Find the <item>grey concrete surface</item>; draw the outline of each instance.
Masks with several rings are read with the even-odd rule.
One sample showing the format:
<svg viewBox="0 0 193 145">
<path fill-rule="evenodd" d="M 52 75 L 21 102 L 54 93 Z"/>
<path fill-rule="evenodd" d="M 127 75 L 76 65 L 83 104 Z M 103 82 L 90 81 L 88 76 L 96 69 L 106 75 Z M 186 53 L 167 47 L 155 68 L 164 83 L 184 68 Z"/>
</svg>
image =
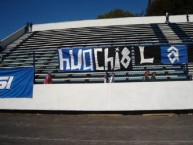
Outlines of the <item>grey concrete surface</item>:
<svg viewBox="0 0 193 145">
<path fill-rule="evenodd" d="M 116 115 L 101 114 L 95 115 L 70 115 L 48 114 L 38 114 L 16 113 L 0 113 L 0 145 L 193 145 L 193 116 L 191 115 L 160 116 L 153 116 L 131 115 Z"/>
</svg>

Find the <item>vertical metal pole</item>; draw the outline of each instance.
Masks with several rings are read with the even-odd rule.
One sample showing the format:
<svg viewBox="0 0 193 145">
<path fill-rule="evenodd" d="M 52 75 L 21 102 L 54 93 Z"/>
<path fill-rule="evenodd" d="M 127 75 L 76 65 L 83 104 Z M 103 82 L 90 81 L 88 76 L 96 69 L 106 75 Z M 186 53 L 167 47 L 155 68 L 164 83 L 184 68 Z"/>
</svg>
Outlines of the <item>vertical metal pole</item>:
<svg viewBox="0 0 193 145">
<path fill-rule="evenodd" d="M 35 52 L 33 50 L 33 61 L 34 73 L 34 84 L 35 82 Z"/>
<path fill-rule="evenodd" d="M 186 63 L 186 79 L 188 80 L 189 79 L 188 74 L 189 76 L 189 72 L 188 63 Z"/>
</svg>

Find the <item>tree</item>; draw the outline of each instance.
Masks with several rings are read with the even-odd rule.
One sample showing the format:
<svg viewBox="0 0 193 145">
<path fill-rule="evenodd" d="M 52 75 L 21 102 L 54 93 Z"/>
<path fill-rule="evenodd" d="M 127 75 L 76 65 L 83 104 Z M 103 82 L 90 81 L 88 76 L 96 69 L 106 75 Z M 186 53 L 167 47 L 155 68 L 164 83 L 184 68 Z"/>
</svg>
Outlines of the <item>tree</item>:
<svg viewBox="0 0 193 145">
<path fill-rule="evenodd" d="M 128 17 L 132 17 L 136 15 L 130 12 L 119 9 L 115 9 L 107 13 L 101 14 L 103 15 L 99 15 L 98 14 L 97 19 L 109 18 L 113 18 Z"/>
<path fill-rule="evenodd" d="M 146 12 L 146 15 L 151 16 L 165 15 L 167 11 L 170 15 L 185 14 L 189 13 L 193 13 L 193 0 L 155 0 L 150 3 L 152 4 L 149 4 Z"/>
</svg>

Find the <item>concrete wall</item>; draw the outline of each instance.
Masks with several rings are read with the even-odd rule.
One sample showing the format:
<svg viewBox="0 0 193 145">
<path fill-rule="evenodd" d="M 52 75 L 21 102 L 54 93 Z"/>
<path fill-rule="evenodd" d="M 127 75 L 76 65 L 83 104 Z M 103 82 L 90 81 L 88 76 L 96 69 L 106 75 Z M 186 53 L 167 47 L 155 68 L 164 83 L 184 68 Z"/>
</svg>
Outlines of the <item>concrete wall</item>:
<svg viewBox="0 0 193 145">
<path fill-rule="evenodd" d="M 132 110 L 170 110 L 193 109 L 193 81 L 181 81 L 179 82 L 147 82 L 125 83 L 103 84 L 63 84 L 41 85 L 34 85 L 34 93 L 32 99 L 27 99 L 22 98 L 16 99 L 17 98 L 5 99 L 0 99 L 0 109 L 8 109 L 31 110 L 64 110 L 99 111 L 104 111 L 113 110 L 117 111 Z"/>
<path fill-rule="evenodd" d="M 8 36 L 2 40 L 1 39 L 1 44 L 0 44 L 3 48 L 10 44 L 22 36 L 26 33 L 26 26 L 25 26 L 21 28 L 12 34 Z"/>
<path fill-rule="evenodd" d="M 165 16 L 153 16 L 149 17 L 131 17 L 125 18 L 107 19 L 88 20 L 77 21 L 65 22 L 53 23 L 41 24 L 37 24 L 33 25 L 32 30 L 33 31 L 40 31 L 58 29 L 77 28 L 87 27 L 91 27 L 96 26 L 96 27 L 105 26 L 122 25 L 137 24 L 141 24 L 160 23 L 165 23 L 166 19 Z M 170 19 L 169 17 L 170 22 L 174 22 L 178 23 L 183 22 L 187 22 L 186 17 L 186 15 L 177 15 L 175 16 L 170 16 Z M 192 22 L 193 22 L 193 15 L 189 15 L 189 21 Z"/>
</svg>

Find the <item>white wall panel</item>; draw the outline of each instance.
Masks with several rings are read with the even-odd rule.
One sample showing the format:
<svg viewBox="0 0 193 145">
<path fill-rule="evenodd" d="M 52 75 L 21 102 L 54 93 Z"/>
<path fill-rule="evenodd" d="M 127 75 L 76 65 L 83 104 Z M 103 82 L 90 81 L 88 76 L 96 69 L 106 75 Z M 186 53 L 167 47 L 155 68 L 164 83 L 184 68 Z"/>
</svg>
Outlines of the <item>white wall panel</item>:
<svg viewBox="0 0 193 145">
<path fill-rule="evenodd" d="M 32 28 L 32 31 L 38 31 L 62 29 L 75 28 L 88 27 L 92 27 L 97 26 L 95 27 L 102 26 L 107 26 L 120 25 L 124 25 L 141 24 L 160 23 L 165 23 L 166 19 L 165 16 L 152 16 L 150 17 L 133 17 L 123 18 L 109 19 L 105 19 L 87 20 L 78 21 L 64 22 L 55 23 L 39 24 L 34 24 Z M 177 15 L 175 16 L 170 16 L 170 22 L 176 23 L 175 22 L 179 23 L 182 22 L 187 22 L 186 17 L 186 15 Z M 192 22 L 193 20 L 193 15 L 189 15 L 189 21 Z"/>
<path fill-rule="evenodd" d="M 149 82 L 123 83 L 101 84 L 63 84 L 41 85 L 34 85 L 34 91 L 33 98 L 12 98 L 0 99 L 0 109 L 38 110 L 70 110 L 93 111 L 105 111 L 110 110 L 114 111 L 135 110 L 174 110 L 193 109 L 193 81 L 182 81 L 178 82 Z"/>
</svg>

